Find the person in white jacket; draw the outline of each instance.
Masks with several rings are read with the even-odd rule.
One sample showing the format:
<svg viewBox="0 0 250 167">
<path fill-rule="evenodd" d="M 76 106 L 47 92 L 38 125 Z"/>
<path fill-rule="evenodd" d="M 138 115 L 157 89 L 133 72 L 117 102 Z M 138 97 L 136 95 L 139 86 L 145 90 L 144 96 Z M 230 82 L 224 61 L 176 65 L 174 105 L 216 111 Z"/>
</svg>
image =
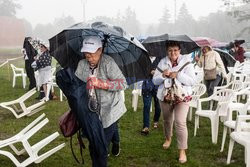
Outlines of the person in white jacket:
<svg viewBox="0 0 250 167">
<path fill-rule="evenodd" d="M 189 61 L 188 56 L 180 54 L 181 50 L 180 51 L 180 46 L 178 42 L 168 42 L 166 46 L 167 52 L 167 56 L 160 61 L 153 77 L 153 81 L 155 85 L 159 85 L 157 96 L 160 102 L 161 110 L 163 114 L 163 123 L 164 127 L 165 141 L 162 148 L 166 149 L 170 146 L 171 142 L 171 138 L 173 133 L 173 122 L 175 122 L 175 126 L 177 138 L 177 143 L 179 151 L 179 162 L 184 163 L 187 161 L 186 150 L 188 148 L 187 144 L 188 136 L 186 121 L 187 116 L 189 107 L 189 103 L 188 103 L 191 99 L 192 87 L 195 83 L 195 73 L 193 64 L 189 64 L 183 68 L 180 72 L 177 72 L 181 67 Z M 183 101 L 176 101 L 172 104 L 164 101 L 164 97 L 168 88 L 172 86 L 173 79 L 175 79 L 175 83 L 181 85 L 185 93 L 185 97 Z"/>
</svg>

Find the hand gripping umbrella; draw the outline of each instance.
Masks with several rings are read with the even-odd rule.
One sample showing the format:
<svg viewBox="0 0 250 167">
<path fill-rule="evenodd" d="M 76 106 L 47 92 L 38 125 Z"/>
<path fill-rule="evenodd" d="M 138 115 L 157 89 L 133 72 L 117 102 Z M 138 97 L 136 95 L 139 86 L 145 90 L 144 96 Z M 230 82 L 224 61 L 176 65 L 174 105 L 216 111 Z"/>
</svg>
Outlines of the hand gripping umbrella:
<svg viewBox="0 0 250 167">
<path fill-rule="evenodd" d="M 76 69 L 79 60 L 84 58 L 83 54 L 80 52 L 82 44 L 83 39 L 89 36 L 99 36 L 103 41 L 103 52 L 113 58 L 123 73 L 127 80 L 129 84 L 145 79 L 149 77 L 151 63 L 148 54 L 146 50 L 143 46 L 138 40 L 128 33 L 124 31 L 121 27 L 115 26 L 101 22 L 95 22 L 91 24 L 87 24 L 79 23 L 74 25 L 64 30 L 50 39 L 49 38 L 50 46 L 50 53 L 59 63 L 63 67 L 70 67 Z"/>
</svg>

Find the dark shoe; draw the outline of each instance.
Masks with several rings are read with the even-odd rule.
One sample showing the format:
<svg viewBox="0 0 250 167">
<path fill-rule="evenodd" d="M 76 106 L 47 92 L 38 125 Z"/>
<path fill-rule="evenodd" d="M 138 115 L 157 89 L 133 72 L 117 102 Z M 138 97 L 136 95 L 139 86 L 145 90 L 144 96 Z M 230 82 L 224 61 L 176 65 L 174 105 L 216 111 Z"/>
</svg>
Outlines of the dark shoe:
<svg viewBox="0 0 250 167">
<path fill-rule="evenodd" d="M 45 93 L 44 92 L 40 92 L 39 96 L 34 99 L 40 100 L 44 98 L 45 97 Z"/>
<path fill-rule="evenodd" d="M 142 135 L 148 135 L 149 133 L 149 129 L 150 128 L 146 127 L 142 129 L 141 132 Z"/>
<path fill-rule="evenodd" d="M 118 142 L 118 144 L 114 143 L 113 143 L 112 147 L 112 151 L 111 149 L 113 155 L 115 156 L 119 156 L 120 152 L 120 146 Z"/>
</svg>

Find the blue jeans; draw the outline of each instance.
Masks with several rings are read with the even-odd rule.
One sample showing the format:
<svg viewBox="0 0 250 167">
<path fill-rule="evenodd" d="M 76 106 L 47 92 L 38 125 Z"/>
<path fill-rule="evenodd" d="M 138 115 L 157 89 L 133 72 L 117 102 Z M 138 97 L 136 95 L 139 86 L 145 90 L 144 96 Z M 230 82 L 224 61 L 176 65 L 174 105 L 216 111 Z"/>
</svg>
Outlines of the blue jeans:
<svg viewBox="0 0 250 167">
<path fill-rule="evenodd" d="M 160 117 L 160 112 L 161 112 L 158 98 L 157 98 L 155 93 L 153 93 L 153 95 L 149 93 L 150 94 L 143 95 L 143 101 L 144 105 L 143 110 L 143 128 L 148 127 L 149 129 L 150 123 L 150 110 L 152 99 L 153 96 L 155 108 L 154 118 L 154 122 L 158 122 Z"/>
<path fill-rule="evenodd" d="M 104 133 L 106 137 L 106 142 L 108 148 L 109 146 L 111 141 L 114 145 L 115 142 L 115 144 L 119 144 L 120 140 L 118 128 L 118 122 L 116 122 L 114 123 L 107 128 L 104 128 Z"/>
</svg>

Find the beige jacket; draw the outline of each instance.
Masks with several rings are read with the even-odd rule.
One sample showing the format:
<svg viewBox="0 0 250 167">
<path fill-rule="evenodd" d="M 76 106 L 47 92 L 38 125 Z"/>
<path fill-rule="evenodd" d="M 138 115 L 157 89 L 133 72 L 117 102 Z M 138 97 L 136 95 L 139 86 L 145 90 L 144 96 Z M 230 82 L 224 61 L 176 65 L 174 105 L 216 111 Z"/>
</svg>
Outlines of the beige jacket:
<svg viewBox="0 0 250 167">
<path fill-rule="evenodd" d="M 202 69 L 210 70 L 216 68 L 217 74 L 222 74 L 223 77 L 226 77 L 226 73 L 227 74 L 223 63 L 221 58 L 218 52 L 217 52 L 213 50 L 209 51 L 204 55 L 201 56 L 199 61 L 197 62 L 198 66 L 204 68 Z M 205 60 L 205 65 L 204 62 L 204 58 Z"/>
</svg>

